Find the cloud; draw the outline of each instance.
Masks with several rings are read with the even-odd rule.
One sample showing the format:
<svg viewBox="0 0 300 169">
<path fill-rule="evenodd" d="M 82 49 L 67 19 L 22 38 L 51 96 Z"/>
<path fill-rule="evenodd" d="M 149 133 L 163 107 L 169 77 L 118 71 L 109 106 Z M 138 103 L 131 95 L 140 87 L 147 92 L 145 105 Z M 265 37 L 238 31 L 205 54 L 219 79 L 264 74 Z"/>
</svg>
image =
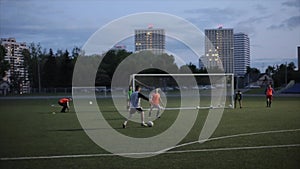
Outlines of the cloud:
<svg viewBox="0 0 300 169">
<path fill-rule="evenodd" d="M 300 26 L 300 15 L 298 16 L 293 16 L 281 22 L 280 24 L 274 25 L 269 26 L 268 29 L 272 30 L 285 29 L 292 30 Z"/>
<path fill-rule="evenodd" d="M 270 15 L 266 15 L 268 16 L 253 17 L 251 17 L 245 20 L 239 22 L 238 24 L 257 24 L 261 23 L 267 19 L 268 19 L 272 16 Z"/>
<path fill-rule="evenodd" d="M 270 18 L 271 18 L 271 15 L 265 15 L 267 16 L 251 17 L 247 18 L 238 22 L 235 26 L 235 30 L 238 32 L 244 32 L 251 36 L 254 36 L 256 33 L 256 29 L 258 24 L 262 24 L 263 23 Z"/>
<path fill-rule="evenodd" d="M 258 11 L 258 12 L 262 14 L 266 13 L 267 9 L 266 7 L 260 4 L 256 4 L 255 6 L 254 4 L 254 9 Z"/>
<path fill-rule="evenodd" d="M 293 7 L 300 8 L 300 1 L 299 0 L 296 0 L 292 1 L 287 1 L 282 3 L 283 6 Z"/>
<path fill-rule="evenodd" d="M 232 22 L 239 17 L 240 17 L 243 12 L 237 9 L 229 8 L 222 8 L 224 9 L 218 8 L 202 8 L 198 9 L 186 10 L 184 12 L 188 14 L 192 14 L 193 16 L 188 18 L 188 20 L 199 25 L 205 26 L 207 27 L 216 26 L 219 24 L 226 23 L 230 23 Z"/>
</svg>

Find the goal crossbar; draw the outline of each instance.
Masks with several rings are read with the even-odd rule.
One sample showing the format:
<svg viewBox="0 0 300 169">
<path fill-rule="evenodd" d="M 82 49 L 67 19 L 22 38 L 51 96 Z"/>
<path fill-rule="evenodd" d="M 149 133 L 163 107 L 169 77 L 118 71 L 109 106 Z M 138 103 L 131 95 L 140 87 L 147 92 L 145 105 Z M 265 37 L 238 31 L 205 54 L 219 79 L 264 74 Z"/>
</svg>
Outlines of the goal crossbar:
<svg viewBox="0 0 300 169">
<path fill-rule="evenodd" d="M 132 76 L 232 76 L 235 74 L 229 73 L 222 73 L 206 74 L 201 74 L 197 73 L 195 74 L 132 74 Z"/>
</svg>

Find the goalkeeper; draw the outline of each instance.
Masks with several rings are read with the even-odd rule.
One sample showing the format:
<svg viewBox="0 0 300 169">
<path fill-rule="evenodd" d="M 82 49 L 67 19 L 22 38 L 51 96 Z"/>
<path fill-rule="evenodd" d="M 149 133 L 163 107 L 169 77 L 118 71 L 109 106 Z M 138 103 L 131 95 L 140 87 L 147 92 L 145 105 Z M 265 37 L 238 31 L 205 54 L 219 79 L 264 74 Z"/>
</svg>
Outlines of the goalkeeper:
<svg viewBox="0 0 300 169">
<path fill-rule="evenodd" d="M 240 109 L 241 107 L 242 109 L 242 92 L 239 90 L 238 90 L 235 95 L 235 105 L 234 103 L 235 109 L 237 107 L 237 103 L 236 102 L 238 101 Z"/>
<path fill-rule="evenodd" d="M 149 101 L 149 99 L 147 97 L 140 93 L 141 89 L 141 87 L 140 86 L 136 86 L 135 92 L 132 93 L 130 97 L 130 105 L 129 118 L 127 118 L 123 124 L 123 128 L 126 128 L 128 120 L 128 119 L 132 117 L 132 113 L 133 115 L 137 110 L 141 115 L 141 126 L 147 127 L 147 125 L 144 121 L 144 111 L 140 105 L 140 100 L 141 98 L 145 100 Z"/>
<path fill-rule="evenodd" d="M 151 105 L 149 113 L 149 117 L 151 117 L 151 115 L 153 108 L 157 108 L 157 111 L 156 118 L 160 118 L 160 112 L 162 108 L 160 105 L 160 103 L 164 106 L 161 99 L 159 92 L 159 88 L 156 88 L 154 93 L 151 95 L 150 99 L 150 103 Z"/>
</svg>

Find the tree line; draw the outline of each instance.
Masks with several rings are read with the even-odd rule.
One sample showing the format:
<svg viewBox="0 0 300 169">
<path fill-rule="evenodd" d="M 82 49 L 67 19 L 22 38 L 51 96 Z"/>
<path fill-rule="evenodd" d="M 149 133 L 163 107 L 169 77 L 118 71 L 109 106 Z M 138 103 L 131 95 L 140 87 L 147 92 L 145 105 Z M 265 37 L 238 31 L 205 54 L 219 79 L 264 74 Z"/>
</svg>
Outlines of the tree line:
<svg viewBox="0 0 300 169">
<path fill-rule="evenodd" d="M 292 62 L 289 63 L 285 63 L 278 65 L 268 66 L 266 70 L 265 69 L 265 73 L 271 77 L 274 81 L 274 86 L 277 87 L 283 86 L 290 82 L 292 80 L 294 80 L 299 83 L 300 81 L 300 72 L 298 67 L 298 71 L 295 70 L 296 68 L 295 64 Z"/>
<path fill-rule="evenodd" d="M 125 63 L 126 72 L 135 72 L 133 71 L 144 68 L 137 68 L 140 66 L 151 65 L 153 66 L 139 73 L 166 73 L 166 71 L 169 73 L 200 73 L 215 72 L 219 73 L 223 71 L 217 68 L 213 68 L 210 70 L 196 68 L 198 67 L 191 63 L 179 67 L 175 62 L 174 56 L 166 54 L 156 55 L 148 51 L 134 53 L 124 50 L 110 50 L 103 55 L 94 55 L 83 57 L 88 60 L 86 64 L 81 66 L 83 66 L 82 71 L 85 71 L 88 67 L 97 66 L 97 72 L 95 80 L 95 85 L 100 86 L 110 86 L 114 74 L 120 63 Z M 55 53 L 51 48 L 48 50 L 42 48 L 40 44 L 31 43 L 27 49 L 23 50 L 24 62 L 24 66 L 28 71 L 28 75 L 31 87 L 34 88 L 47 88 L 72 87 L 73 70 L 76 62 L 81 53 L 83 53 L 80 48 L 74 47 L 70 53 L 68 50 L 57 50 Z M 273 78 L 275 87 L 283 86 L 287 81 L 294 80 L 300 82 L 299 77 L 300 79 L 299 72 L 294 69 L 296 68 L 293 62 L 274 66 L 269 66 L 264 73 L 266 73 Z M 10 68 L 8 62 L 4 60 L 5 53 L 6 53 L 5 49 L 2 45 L 0 51 L 0 73 L 1 77 L 5 77 L 5 72 Z M 252 81 L 257 80 L 261 72 L 256 68 L 248 67 L 246 75 L 250 75 Z M 11 74 L 11 79 L 15 84 L 11 84 L 13 89 L 18 87 L 19 80 L 13 78 L 18 77 Z M 165 71 L 156 69 L 156 64 L 165 69 Z M 130 55 L 132 59 L 126 62 L 122 62 Z M 101 59 L 101 65 L 94 64 Z M 123 81 L 127 79 L 119 79 Z"/>
</svg>

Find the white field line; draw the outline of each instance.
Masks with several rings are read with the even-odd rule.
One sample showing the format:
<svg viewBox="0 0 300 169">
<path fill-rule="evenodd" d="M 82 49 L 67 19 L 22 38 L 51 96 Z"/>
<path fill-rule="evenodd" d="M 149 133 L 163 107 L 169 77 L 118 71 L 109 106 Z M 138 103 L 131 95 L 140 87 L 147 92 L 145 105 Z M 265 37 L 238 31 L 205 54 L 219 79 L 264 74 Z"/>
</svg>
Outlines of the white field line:
<svg viewBox="0 0 300 169">
<path fill-rule="evenodd" d="M 286 130 L 279 130 L 267 131 L 259 132 L 247 133 L 239 134 L 224 136 L 217 137 L 211 138 L 204 140 L 199 140 L 191 142 L 184 143 L 179 145 L 173 146 L 160 151 L 159 151 L 160 153 L 168 151 L 172 149 L 189 145 L 197 143 L 203 143 L 209 141 L 219 140 L 229 138 L 239 137 L 246 136 L 258 135 L 265 134 L 280 133 L 291 132 L 295 132 L 300 131 L 300 129 L 288 129 Z"/>
<path fill-rule="evenodd" d="M 0 158 L 0 161 L 4 161 L 23 160 L 30 160 L 47 159 L 51 159 L 72 158 L 80 158 L 89 157 L 120 156 L 124 156 L 149 155 L 154 155 L 163 153 L 168 154 L 182 153 L 201 152 L 225 151 L 239 150 L 243 150 L 264 149 L 279 148 L 296 147 L 300 147 L 300 144 L 275 145 L 263 146 L 238 147 L 220 148 L 205 149 L 191 150 L 171 151 L 167 151 L 169 150 L 180 147 L 197 143 L 199 143 L 207 141 L 218 140 L 243 136 L 247 136 L 263 134 L 278 133 L 291 132 L 295 132 L 300 131 L 300 129 L 289 129 L 291 130 L 286 130 L 268 131 L 252 133 L 248 133 L 232 135 L 227 136 L 217 137 L 205 140 L 200 140 L 182 144 L 175 146 L 156 152 L 150 152 L 132 153 L 128 153 L 106 154 L 89 154 L 67 155 L 62 155 L 46 156 L 42 156 L 20 157 L 8 157 Z"/>
<path fill-rule="evenodd" d="M 289 144 L 287 145 L 276 145 L 262 146 L 258 146 L 242 147 L 237 147 L 221 148 L 204 149 L 192 150 L 188 150 L 174 151 L 170 151 L 164 153 L 166 154 L 183 153 L 198 152 L 205 152 L 220 151 L 224 151 L 241 150 L 247 150 L 260 149 L 264 149 L 279 148 L 296 147 L 300 147 L 300 144 Z"/>
<path fill-rule="evenodd" d="M 226 109 L 230 107 L 201 107 L 193 106 L 191 107 L 172 107 L 162 108 L 162 110 L 199 110 L 206 109 L 204 110 L 209 109 Z M 150 108 L 146 108 L 142 110 L 149 111 L 150 109 Z M 156 107 L 155 109 L 157 109 Z"/>
<path fill-rule="evenodd" d="M 47 159 L 53 159 L 70 158 L 74 158 L 93 157 L 98 157 L 117 156 L 127 156 L 146 155 L 157 155 L 161 153 L 159 152 L 143 152 L 139 153 L 127 153 L 107 154 L 96 154 L 68 155 L 47 156 L 39 156 L 33 157 L 35 156 L 29 157 L 19 157 L 5 158 L 1 158 L 0 160 L 3 161 L 7 161 L 24 160 L 28 160 Z M 243 150 L 265 149 L 280 148 L 296 147 L 300 147 L 300 144 L 289 144 L 285 145 L 278 145 L 260 146 L 240 147 L 219 148 L 207 149 L 189 150 L 173 151 L 163 152 L 166 154 L 188 153 L 195 152 L 205 152 L 224 151 Z"/>
</svg>

